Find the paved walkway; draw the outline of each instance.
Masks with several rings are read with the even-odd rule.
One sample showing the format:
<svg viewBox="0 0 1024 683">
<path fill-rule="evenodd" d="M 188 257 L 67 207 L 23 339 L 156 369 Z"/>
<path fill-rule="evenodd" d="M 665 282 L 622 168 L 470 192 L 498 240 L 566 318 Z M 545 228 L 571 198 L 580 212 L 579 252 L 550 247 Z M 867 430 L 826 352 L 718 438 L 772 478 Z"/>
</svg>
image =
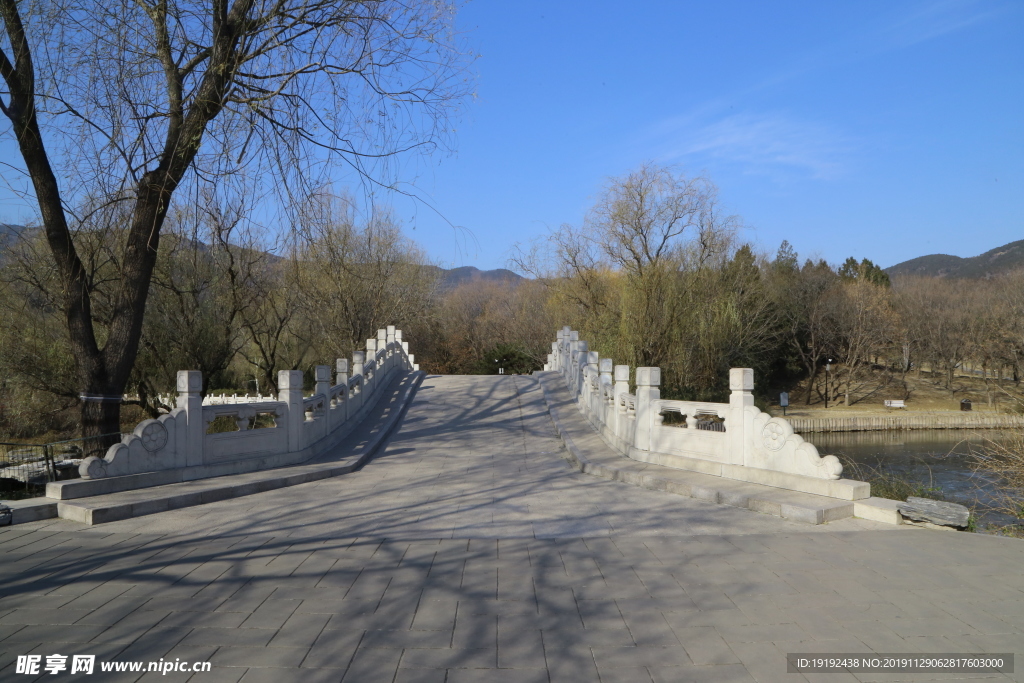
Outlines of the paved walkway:
<svg viewBox="0 0 1024 683">
<path fill-rule="evenodd" d="M 522 377 L 429 377 L 388 449 L 357 473 L 262 494 L 89 528 L 57 519 L 0 529 L 0 681 L 35 679 L 12 671 L 17 654 L 95 654 L 98 661 L 212 661 L 210 673 L 41 675 L 41 680 L 288 681 L 510 681 L 800 681 L 806 677 L 785 673 L 786 652 L 1024 652 L 1024 543 L 1007 539 L 881 525 L 852 519 L 816 527 L 578 474 L 567 464 L 534 379 Z M 894 676 L 830 674 L 828 680 L 894 680 Z M 950 678 L 917 674 L 912 680 Z"/>
</svg>

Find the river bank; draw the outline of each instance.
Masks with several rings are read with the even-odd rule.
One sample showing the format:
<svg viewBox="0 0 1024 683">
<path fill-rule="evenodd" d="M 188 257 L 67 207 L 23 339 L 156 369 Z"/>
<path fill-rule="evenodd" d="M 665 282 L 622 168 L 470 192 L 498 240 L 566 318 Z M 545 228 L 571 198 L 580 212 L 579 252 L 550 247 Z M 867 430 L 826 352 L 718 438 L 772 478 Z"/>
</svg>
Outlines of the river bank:
<svg viewBox="0 0 1024 683">
<path fill-rule="evenodd" d="M 996 430 L 1024 428 L 1024 416 L 992 412 L 915 412 L 901 413 L 896 409 L 887 414 L 880 414 L 809 416 L 787 415 L 786 418 L 797 433 L 818 433 L 841 432 L 928 430 L 951 430 L 974 429 Z"/>
</svg>

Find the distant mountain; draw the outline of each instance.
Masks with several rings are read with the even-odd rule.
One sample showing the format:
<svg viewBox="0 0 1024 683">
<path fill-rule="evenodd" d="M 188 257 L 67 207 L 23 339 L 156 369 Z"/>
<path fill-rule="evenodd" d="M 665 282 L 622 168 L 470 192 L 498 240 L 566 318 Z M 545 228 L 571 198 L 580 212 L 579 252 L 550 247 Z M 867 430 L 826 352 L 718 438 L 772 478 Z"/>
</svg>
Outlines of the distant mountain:
<svg viewBox="0 0 1024 683">
<path fill-rule="evenodd" d="M 980 279 L 992 277 L 1007 272 L 1024 268 L 1024 240 L 1019 240 L 996 248 L 977 256 L 966 258 L 943 254 L 934 254 L 915 258 L 895 265 L 884 270 L 892 277 L 904 275 L 913 275 L 965 279 Z"/>
<path fill-rule="evenodd" d="M 507 283 L 514 286 L 524 279 L 521 275 L 507 269 L 498 269 L 482 271 L 475 267 L 468 266 L 451 269 L 438 268 L 440 276 L 442 290 L 453 289 L 468 283 L 477 282 Z"/>
<path fill-rule="evenodd" d="M 0 223 L 0 245 L 5 244 L 9 241 L 16 239 L 27 229 L 26 226 L 10 224 L 4 224 Z"/>
<path fill-rule="evenodd" d="M 5 265 L 8 248 L 15 243 L 28 228 L 26 226 L 0 223 L 0 265 Z"/>
<path fill-rule="evenodd" d="M 440 281 L 440 290 L 447 291 L 466 284 L 476 282 L 505 283 L 514 286 L 526 278 L 508 269 L 496 269 L 483 271 L 473 266 L 467 266 L 450 269 L 428 266 L 428 269 L 437 271 Z M 0 263 L 7 247 L 18 239 L 28 227 L 24 226 L 0 223 Z M 283 257 L 268 252 L 269 261 L 276 262 Z M 203 243 L 197 243 L 199 250 L 206 252 L 210 247 Z"/>
</svg>

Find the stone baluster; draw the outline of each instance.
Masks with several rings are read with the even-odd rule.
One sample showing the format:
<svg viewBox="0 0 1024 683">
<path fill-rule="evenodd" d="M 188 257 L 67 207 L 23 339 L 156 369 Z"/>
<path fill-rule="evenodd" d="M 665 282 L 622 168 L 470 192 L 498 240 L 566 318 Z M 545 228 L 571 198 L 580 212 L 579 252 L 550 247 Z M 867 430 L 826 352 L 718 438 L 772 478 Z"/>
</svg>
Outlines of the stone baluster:
<svg viewBox="0 0 1024 683">
<path fill-rule="evenodd" d="M 353 353 L 352 374 L 354 376 L 361 376 L 365 382 L 364 371 L 365 352 L 360 351 L 356 351 Z"/>
<path fill-rule="evenodd" d="M 185 466 L 195 466 L 203 464 L 203 449 L 206 426 L 203 417 L 202 377 L 200 371 L 178 371 L 177 376 L 177 407 L 186 411 Z"/>
<path fill-rule="evenodd" d="M 610 396 L 606 396 L 606 388 L 611 389 L 613 382 L 613 360 L 610 358 L 601 358 L 599 367 L 600 373 L 599 385 L 601 402 L 603 405 L 611 403 Z"/>
<path fill-rule="evenodd" d="M 638 367 L 636 371 L 636 408 L 635 447 L 644 451 L 650 451 L 652 433 L 655 422 L 654 415 L 657 411 L 655 402 L 660 399 L 660 367 Z"/>
<path fill-rule="evenodd" d="M 584 384 L 587 395 L 587 406 L 591 413 L 596 415 L 597 395 L 594 390 L 594 385 L 599 378 L 599 364 L 600 360 L 599 353 L 595 351 L 590 351 L 587 355 L 587 363 L 584 374 L 586 379 Z"/>
<path fill-rule="evenodd" d="M 314 375 L 315 379 L 314 394 L 323 397 L 323 412 L 321 416 L 320 436 L 321 438 L 327 434 L 333 426 L 331 422 L 333 416 L 330 410 L 329 399 L 331 383 L 331 376 L 330 367 L 326 365 L 316 365 Z M 314 416 L 316 416 L 316 410 L 314 407 Z"/>
<path fill-rule="evenodd" d="M 303 425 L 305 418 L 303 399 L 303 372 L 298 370 L 283 370 L 278 373 L 279 396 L 278 400 L 286 404 L 286 421 L 288 428 L 288 446 L 289 452 L 297 452 L 303 448 Z"/>
<path fill-rule="evenodd" d="M 569 334 L 569 342 L 566 349 L 567 352 L 565 360 L 565 366 L 563 372 L 570 382 L 574 381 L 574 375 L 575 353 L 577 349 L 579 341 L 579 332 L 571 330 Z"/>
<path fill-rule="evenodd" d="M 588 348 L 588 343 L 584 340 L 577 340 L 577 351 L 574 368 L 574 388 L 577 399 L 582 394 L 584 378 L 584 370 L 587 364 L 588 357 L 589 353 Z"/>
<path fill-rule="evenodd" d="M 347 385 L 349 377 L 348 371 L 349 369 L 349 362 L 347 359 L 339 358 L 336 361 L 336 385 Z"/>
<path fill-rule="evenodd" d="M 613 375 L 614 377 L 614 388 L 613 393 L 615 406 L 617 411 L 623 414 L 627 412 L 624 406 L 620 406 L 621 396 L 629 393 L 629 375 L 630 373 L 628 365 L 618 365 L 614 367 Z"/>
<path fill-rule="evenodd" d="M 364 386 L 368 392 L 372 392 L 373 388 L 373 380 L 378 370 L 375 361 L 377 349 L 377 340 L 372 338 L 366 340 L 366 364 L 371 367 L 364 369 Z"/>
<path fill-rule="evenodd" d="M 395 341 L 398 342 L 402 350 L 402 358 L 401 362 L 407 370 L 411 370 L 411 360 L 408 359 L 409 351 L 408 342 L 403 341 L 403 330 L 397 329 L 395 333 Z"/>
<path fill-rule="evenodd" d="M 724 423 L 729 446 L 728 460 L 733 464 L 742 465 L 747 464 L 747 456 L 751 455 L 750 440 L 746 437 L 753 425 L 753 418 L 746 409 L 754 405 L 754 398 L 752 393 L 754 386 L 753 370 L 749 368 L 731 368 L 729 376 L 730 389 L 729 416 Z"/>
<path fill-rule="evenodd" d="M 317 365 L 315 368 L 315 381 L 314 394 L 323 395 L 326 399 L 329 395 L 329 391 L 331 386 L 330 379 L 330 367 L 326 365 Z"/>
</svg>

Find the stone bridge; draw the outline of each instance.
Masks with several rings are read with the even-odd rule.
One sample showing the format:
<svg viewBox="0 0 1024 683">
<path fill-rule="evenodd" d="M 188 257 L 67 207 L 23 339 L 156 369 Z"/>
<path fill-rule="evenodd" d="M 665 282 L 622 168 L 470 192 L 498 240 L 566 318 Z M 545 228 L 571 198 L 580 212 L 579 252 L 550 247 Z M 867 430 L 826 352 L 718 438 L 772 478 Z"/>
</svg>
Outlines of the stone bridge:
<svg viewBox="0 0 1024 683">
<path fill-rule="evenodd" d="M 97 670 L 102 662 L 211 662 L 211 672 L 100 674 L 95 680 L 441 682 L 612 681 L 790 681 L 815 679 L 815 674 L 786 673 L 789 653 L 1024 653 L 1024 548 L 1019 540 L 886 524 L 852 517 L 817 525 L 736 505 L 742 494 L 728 487 L 702 497 L 693 481 L 659 491 L 651 470 L 662 466 L 630 460 L 609 447 L 576 407 L 560 373 L 531 376 L 425 376 L 415 390 L 395 379 L 371 416 L 326 460 L 235 475 L 250 489 L 204 496 L 194 480 L 107 494 L 106 508 L 138 504 L 138 515 L 90 527 L 68 519 L 43 519 L 0 529 L 0 681 L 46 679 L 47 656 L 95 655 Z M 919 680 L 989 676 L 1021 680 L 1021 674 L 845 674 L 844 680 Z M 155 512 L 140 497 L 168 487 L 184 489 L 178 508 Z M 40 656 L 38 676 L 17 675 L 18 656 Z M 375 442 L 375 455 L 345 472 L 348 463 Z M 411 396 L 403 416 L 393 409 L 405 391 Z M 699 475 L 666 467 L 659 477 Z M 274 471 L 291 480 L 267 483 Z"/>
</svg>

